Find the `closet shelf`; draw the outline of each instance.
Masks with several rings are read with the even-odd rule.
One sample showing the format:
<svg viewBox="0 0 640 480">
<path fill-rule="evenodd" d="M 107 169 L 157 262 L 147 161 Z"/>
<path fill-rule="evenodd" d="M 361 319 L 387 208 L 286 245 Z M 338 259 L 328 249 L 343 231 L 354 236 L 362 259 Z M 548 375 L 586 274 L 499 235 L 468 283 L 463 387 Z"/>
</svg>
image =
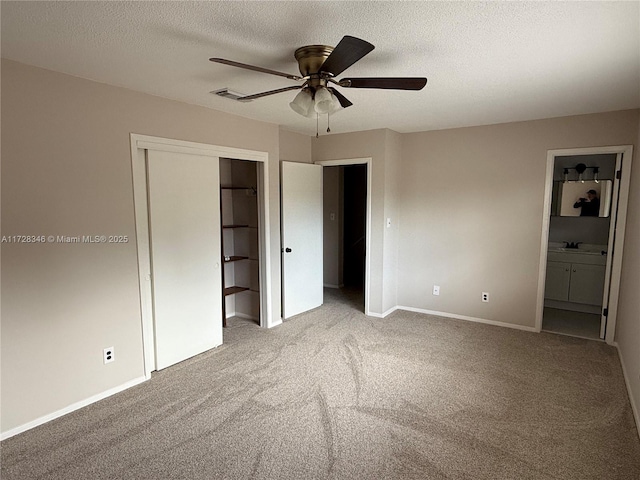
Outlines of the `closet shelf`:
<svg viewBox="0 0 640 480">
<path fill-rule="evenodd" d="M 257 190 L 256 187 L 246 186 L 221 186 L 221 189 L 224 190 L 250 190 L 255 191 Z"/>
<path fill-rule="evenodd" d="M 249 225 L 243 224 L 232 224 L 228 225 L 223 225 L 222 228 L 225 229 L 244 228 L 249 228 Z"/>
<path fill-rule="evenodd" d="M 229 257 L 228 261 L 225 257 L 224 262 L 225 263 L 229 263 L 247 259 L 248 261 L 249 257 L 247 256 L 229 256 L 228 259 Z"/>
<path fill-rule="evenodd" d="M 251 290 L 247 287 L 233 286 L 232 287 L 228 287 L 224 289 L 224 296 L 227 296 L 236 294 L 244 291 L 248 291 Z"/>
</svg>

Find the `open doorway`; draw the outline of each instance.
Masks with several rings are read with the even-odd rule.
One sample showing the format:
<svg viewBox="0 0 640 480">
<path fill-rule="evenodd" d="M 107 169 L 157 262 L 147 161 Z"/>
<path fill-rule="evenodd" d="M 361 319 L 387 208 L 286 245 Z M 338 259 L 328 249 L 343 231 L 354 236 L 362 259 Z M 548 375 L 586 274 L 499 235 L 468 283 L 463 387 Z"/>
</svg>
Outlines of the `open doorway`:
<svg viewBox="0 0 640 480">
<path fill-rule="evenodd" d="M 546 191 L 538 299 L 537 329 L 550 332 L 593 339 L 601 339 L 613 344 L 614 339 L 628 197 L 632 146 L 613 146 L 576 149 L 554 150 L 548 151 Z"/>
<path fill-rule="evenodd" d="M 324 284 L 327 294 L 337 300 L 350 303 L 353 307 L 361 311 L 365 312 L 366 256 L 367 244 L 368 164 L 325 166 L 323 171 L 324 211 Z"/>
<path fill-rule="evenodd" d="M 592 339 L 602 339 L 604 334 L 602 313 L 611 220 L 612 185 L 615 181 L 616 163 L 616 153 L 595 155 L 576 155 L 556 156 L 554 163 L 554 183 L 550 216 L 548 253 L 542 330 L 551 332 Z"/>
</svg>

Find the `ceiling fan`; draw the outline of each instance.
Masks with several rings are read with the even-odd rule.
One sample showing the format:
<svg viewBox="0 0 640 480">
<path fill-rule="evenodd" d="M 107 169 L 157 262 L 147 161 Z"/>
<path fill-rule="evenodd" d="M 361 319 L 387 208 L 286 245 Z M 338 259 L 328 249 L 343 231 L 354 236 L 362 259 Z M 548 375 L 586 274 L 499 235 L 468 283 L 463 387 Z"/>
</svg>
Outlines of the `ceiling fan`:
<svg viewBox="0 0 640 480">
<path fill-rule="evenodd" d="M 298 48 L 294 54 L 298 64 L 301 76 L 285 73 L 221 58 L 209 58 L 213 62 L 283 77 L 302 82 L 301 84 L 244 96 L 231 96 L 237 101 L 248 101 L 275 94 L 293 90 L 302 90 L 290 104 L 292 109 L 303 116 L 310 117 L 316 114 L 332 113 L 340 109 L 349 107 L 353 104 L 332 85 L 347 88 L 393 89 L 400 90 L 420 90 L 428 83 L 425 77 L 374 77 L 344 78 L 339 80 L 335 78 L 374 49 L 374 45 L 353 36 L 344 36 L 335 48 L 324 45 L 309 45 Z"/>
</svg>

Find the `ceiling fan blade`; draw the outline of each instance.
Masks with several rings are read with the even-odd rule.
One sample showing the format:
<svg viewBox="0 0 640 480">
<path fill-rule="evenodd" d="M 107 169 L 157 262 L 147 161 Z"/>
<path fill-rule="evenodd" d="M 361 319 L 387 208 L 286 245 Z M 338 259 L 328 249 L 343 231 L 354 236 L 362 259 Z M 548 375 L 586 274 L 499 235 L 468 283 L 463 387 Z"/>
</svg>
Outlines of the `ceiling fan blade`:
<svg viewBox="0 0 640 480">
<path fill-rule="evenodd" d="M 377 77 L 363 78 L 347 78 L 343 79 L 338 82 L 340 86 L 350 88 L 364 88 L 387 89 L 410 90 L 420 90 L 427 84 L 427 79 L 423 77 Z"/>
<path fill-rule="evenodd" d="M 375 48 L 372 44 L 352 36 L 344 36 L 320 68 L 320 71 L 331 73 L 335 77 L 369 53 Z"/>
<path fill-rule="evenodd" d="M 328 88 L 336 97 L 343 108 L 346 108 L 354 104 L 350 101 L 336 89 L 332 87 L 328 87 Z"/>
<path fill-rule="evenodd" d="M 236 100 L 240 101 L 247 101 L 267 96 L 287 91 L 299 89 L 303 88 L 307 84 L 306 84 L 286 87 L 274 90 L 259 93 L 245 96 L 241 97 Z"/>
<path fill-rule="evenodd" d="M 280 76 L 293 80 L 302 80 L 302 77 L 286 73 L 276 71 L 256 66 L 241 63 L 225 59 L 219 58 L 210 58 L 209 60 L 213 62 L 246 69 L 263 73 Z"/>
</svg>

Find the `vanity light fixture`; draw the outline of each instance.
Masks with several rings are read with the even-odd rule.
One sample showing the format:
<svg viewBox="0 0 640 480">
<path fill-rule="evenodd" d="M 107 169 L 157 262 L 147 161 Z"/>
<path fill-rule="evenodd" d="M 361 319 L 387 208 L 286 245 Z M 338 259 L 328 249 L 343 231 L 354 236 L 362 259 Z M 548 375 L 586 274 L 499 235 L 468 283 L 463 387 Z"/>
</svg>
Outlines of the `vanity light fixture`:
<svg viewBox="0 0 640 480">
<path fill-rule="evenodd" d="M 578 173 L 578 181 L 582 183 L 584 183 L 584 181 L 583 174 L 586 169 L 587 168 L 585 164 L 581 163 L 578 163 L 575 168 Z"/>
<path fill-rule="evenodd" d="M 593 170 L 593 180 L 597 183 L 600 181 L 598 176 L 599 172 L 599 167 L 591 167 L 586 165 L 582 163 L 578 163 L 575 167 L 565 167 L 563 170 L 563 182 L 566 183 L 570 181 L 569 176 L 570 170 L 575 170 L 577 173 L 577 181 L 583 183 L 586 181 L 584 175 L 585 171 L 589 169 Z"/>
</svg>

